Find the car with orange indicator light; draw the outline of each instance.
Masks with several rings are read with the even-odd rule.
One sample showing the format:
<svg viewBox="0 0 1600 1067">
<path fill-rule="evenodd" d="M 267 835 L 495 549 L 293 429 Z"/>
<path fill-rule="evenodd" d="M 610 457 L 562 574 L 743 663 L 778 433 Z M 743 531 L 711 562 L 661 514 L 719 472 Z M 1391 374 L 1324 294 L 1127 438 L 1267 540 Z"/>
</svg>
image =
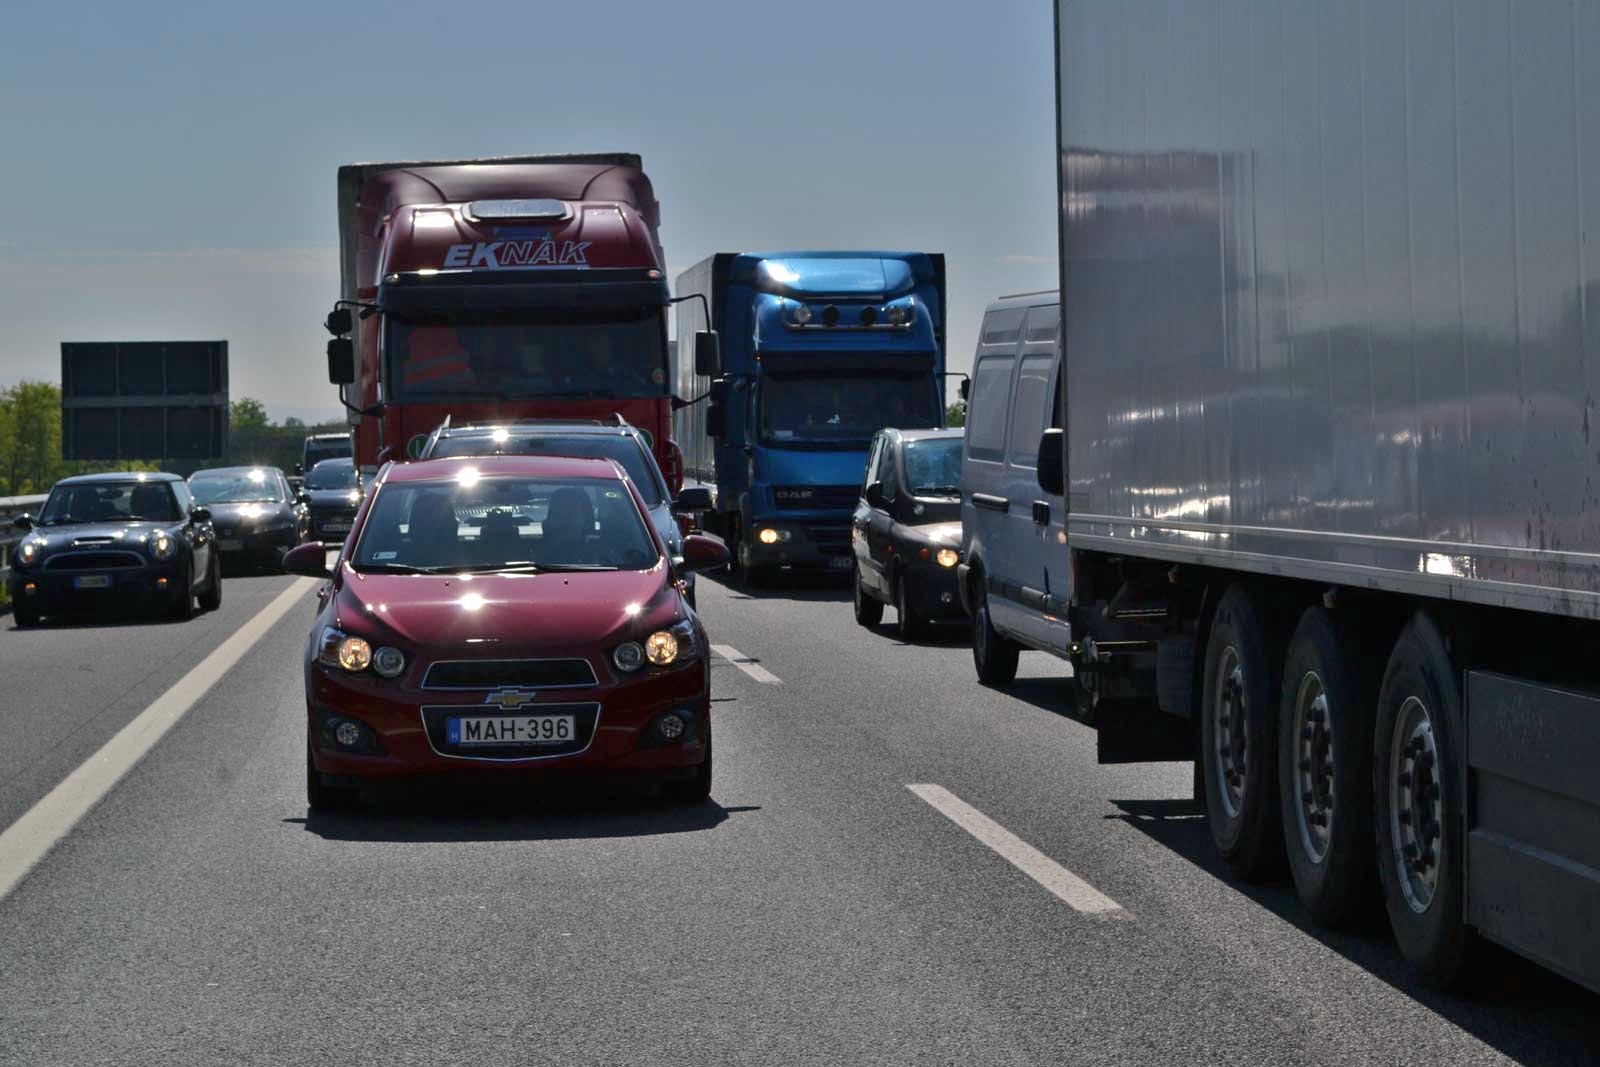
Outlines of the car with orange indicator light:
<svg viewBox="0 0 1600 1067">
<path fill-rule="evenodd" d="M 685 599 L 683 578 L 690 572 L 727 563 L 723 542 L 700 534 L 684 538 L 680 559 L 668 550 L 635 486 L 613 460 L 509 455 L 390 464 L 380 470 L 334 565 L 328 566 L 329 547 L 315 541 L 289 551 L 286 570 L 328 579 L 305 655 L 308 803 L 313 810 L 347 806 L 366 788 L 388 783 L 458 780 L 503 781 L 575 773 L 653 781 L 672 800 L 692 803 L 708 797 L 712 773 L 709 646 L 703 626 Z"/>
</svg>

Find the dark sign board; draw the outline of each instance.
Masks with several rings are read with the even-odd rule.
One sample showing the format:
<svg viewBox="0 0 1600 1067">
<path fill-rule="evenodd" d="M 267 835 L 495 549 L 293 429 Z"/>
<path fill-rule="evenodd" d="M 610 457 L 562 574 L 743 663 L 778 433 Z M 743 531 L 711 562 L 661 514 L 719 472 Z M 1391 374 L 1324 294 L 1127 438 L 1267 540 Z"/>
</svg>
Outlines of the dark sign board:
<svg viewBox="0 0 1600 1067">
<path fill-rule="evenodd" d="M 228 423 L 227 341 L 185 341 L 181 342 L 62 342 L 63 457 L 70 460 L 205 459 L 221 457 L 226 451 Z"/>
</svg>

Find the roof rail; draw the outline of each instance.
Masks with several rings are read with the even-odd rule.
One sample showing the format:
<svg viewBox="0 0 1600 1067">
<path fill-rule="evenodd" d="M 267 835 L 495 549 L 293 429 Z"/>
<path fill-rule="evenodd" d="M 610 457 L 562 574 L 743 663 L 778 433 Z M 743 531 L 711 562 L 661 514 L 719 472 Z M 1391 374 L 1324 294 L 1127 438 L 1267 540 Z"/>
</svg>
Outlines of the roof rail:
<svg viewBox="0 0 1600 1067">
<path fill-rule="evenodd" d="M 1049 289 L 1001 295 L 995 299 L 1000 300 L 1004 300 L 1035 296 L 1050 295 L 1059 295 L 1059 288 Z"/>
</svg>

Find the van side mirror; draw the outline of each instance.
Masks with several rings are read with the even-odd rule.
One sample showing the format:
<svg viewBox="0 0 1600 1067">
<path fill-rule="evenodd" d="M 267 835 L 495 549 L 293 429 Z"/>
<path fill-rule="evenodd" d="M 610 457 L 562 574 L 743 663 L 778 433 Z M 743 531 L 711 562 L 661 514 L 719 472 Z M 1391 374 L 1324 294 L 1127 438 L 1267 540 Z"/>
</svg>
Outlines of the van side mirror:
<svg viewBox="0 0 1600 1067">
<path fill-rule="evenodd" d="M 334 338 L 326 344 L 329 382 L 336 385 L 349 385 L 355 381 L 354 345 L 349 338 Z"/>
<path fill-rule="evenodd" d="M 869 506 L 875 509 L 883 507 L 883 494 L 881 481 L 875 481 L 870 483 L 865 487 L 864 498 Z"/>
<path fill-rule="evenodd" d="M 335 307 L 328 315 L 324 324 L 329 333 L 337 337 L 342 337 L 349 334 L 353 328 L 353 317 L 349 307 Z"/>
<path fill-rule="evenodd" d="M 34 527 L 34 523 L 31 515 L 26 512 L 15 517 L 12 521 L 12 525 L 23 532 L 31 531 Z"/>
<path fill-rule="evenodd" d="M 714 331 L 696 331 L 694 338 L 694 360 L 695 372 L 698 376 L 712 378 L 720 377 L 721 371 L 720 350 L 718 334 Z"/>
<path fill-rule="evenodd" d="M 1063 431 L 1058 428 L 1051 428 L 1044 431 L 1040 438 L 1036 460 L 1037 481 L 1040 487 L 1046 494 L 1063 497 L 1065 488 L 1064 477 L 1064 450 Z"/>
</svg>

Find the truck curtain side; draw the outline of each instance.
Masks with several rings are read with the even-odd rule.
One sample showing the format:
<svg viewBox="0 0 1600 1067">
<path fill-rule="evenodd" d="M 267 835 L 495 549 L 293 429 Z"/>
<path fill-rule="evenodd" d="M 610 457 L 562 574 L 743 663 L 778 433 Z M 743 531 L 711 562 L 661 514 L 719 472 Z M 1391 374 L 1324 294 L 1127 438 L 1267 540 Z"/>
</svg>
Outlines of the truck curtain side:
<svg viewBox="0 0 1600 1067">
<path fill-rule="evenodd" d="M 1453 981 L 1481 934 L 1600 990 L 1600 790 L 1589 770 L 1600 760 L 1600 680 L 1590 663 L 1600 629 L 1600 446 L 1591 433 L 1600 361 L 1594 310 L 1600 261 L 1585 250 L 1584 220 L 1600 218 L 1600 175 L 1584 145 L 1600 142 L 1600 98 L 1579 72 L 1600 62 L 1600 17 L 1561 5 L 1407 4 L 1056 0 L 1065 424 L 1063 464 L 1080 696 L 1115 759 L 1196 757 L 1213 842 L 1238 873 L 1252 877 L 1287 859 L 1299 894 L 1318 919 L 1340 922 L 1363 895 L 1381 894 L 1403 954 L 1435 979 Z"/>
<path fill-rule="evenodd" d="M 677 280 L 678 393 L 683 399 L 708 398 L 676 412 L 676 433 L 690 474 L 715 486 L 716 508 L 709 525 L 730 541 L 737 565 L 755 585 L 780 567 L 849 569 L 849 516 L 856 502 L 870 437 L 885 425 L 920 428 L 942 424 L 945 301 L 943 256 L 913 252 L 813 252 L 719 253 L 684 271 Z M 690 358 L 694 334 L 708 323 L 720 336 L 721 364 L 717 377 L 697 374 Z"/>
</svg>

